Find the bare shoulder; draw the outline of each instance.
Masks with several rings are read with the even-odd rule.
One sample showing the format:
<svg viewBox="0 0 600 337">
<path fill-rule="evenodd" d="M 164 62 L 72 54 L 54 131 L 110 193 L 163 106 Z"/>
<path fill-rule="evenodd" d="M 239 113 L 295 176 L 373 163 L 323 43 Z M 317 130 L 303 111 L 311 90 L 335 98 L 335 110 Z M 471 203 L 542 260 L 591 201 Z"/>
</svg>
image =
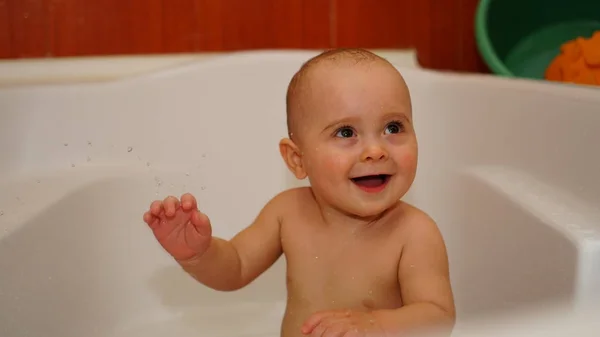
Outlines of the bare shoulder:
<svg viewBox="0 0 600 337">
<path fill-rule="evenodd" d="M 274 196 L 266 205 L 264 209 L 265 211 L 273 214 L 280 218 L 283 218 L 290 215 L 295 214 L 303 208 L 310 205 L 310 201 L 314 201 L 310 187 L 299 187 L 285 190 Z"/>
<path fill-rule="evenodd" d="M 400 218 L 400 227 L 402 231 L 402 235 L 406 240 L 407 243 L 417 243 L 421 240 L 432 240 L 436 241 L 443 240 L 438 226 L 434 219 L 422 210 L 412 205 L 405 202 L 401 202 L 402 215 Z"/>
<path fill-rule="evenodd" d="M 280 206 L 286 206 L 292 209 L 299 207 L 301 207 L 310 201 L 314 201 L 312 191 L 310 187 L 298 187 L 285 190 L 276 195 L 271 201 L 272 202 Z"/>
<path fill-rule="evenodd" d="M 296 201 L 299 199 L 303 199 L 307 198 L 312 197 L 312 192 L 310 187 L 297 187 L 295 188 L 291 188 L 283 191 L 278 194 L 275 198 L 284 199 L 288 201 Z"/>
</svg>

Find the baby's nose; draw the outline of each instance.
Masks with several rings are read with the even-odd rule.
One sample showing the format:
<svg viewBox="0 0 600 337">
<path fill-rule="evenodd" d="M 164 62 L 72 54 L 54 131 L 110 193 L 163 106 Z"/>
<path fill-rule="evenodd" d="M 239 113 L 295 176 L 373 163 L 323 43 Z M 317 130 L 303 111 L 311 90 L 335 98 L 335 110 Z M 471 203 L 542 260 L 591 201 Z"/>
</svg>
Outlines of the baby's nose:
<svg viewBox="0 0 600 337">
<path fill-rule="evenodd" d="M 361 155 L 361 161 L 378 161 L 387 159 L 388 156 L 387 152 L 384 147 L 379 144 L 372 144 L 366 147 Z"/>
</svg>

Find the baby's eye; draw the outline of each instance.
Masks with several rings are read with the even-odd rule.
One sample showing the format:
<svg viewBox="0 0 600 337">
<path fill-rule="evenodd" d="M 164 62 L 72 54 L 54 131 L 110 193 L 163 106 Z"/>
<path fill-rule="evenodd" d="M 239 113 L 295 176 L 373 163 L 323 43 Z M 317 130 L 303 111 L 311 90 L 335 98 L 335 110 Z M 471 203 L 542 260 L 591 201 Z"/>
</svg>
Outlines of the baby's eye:
<svg viewBox="0 0 600 337">
<path fill-rule="evenodd" d="M 386 133 L 394 134 L 403 131 L 403 127 L 402 123 L 398 122 L 392 122 L 386 126 Z"/>
<path fill-rule="evenodd" d="M 340 128 L 336 134 L 336 137 L 349 138 L 354 136 L 354 132 L 352 129 L 345 127 L 344 128 Z"/>
</svg>

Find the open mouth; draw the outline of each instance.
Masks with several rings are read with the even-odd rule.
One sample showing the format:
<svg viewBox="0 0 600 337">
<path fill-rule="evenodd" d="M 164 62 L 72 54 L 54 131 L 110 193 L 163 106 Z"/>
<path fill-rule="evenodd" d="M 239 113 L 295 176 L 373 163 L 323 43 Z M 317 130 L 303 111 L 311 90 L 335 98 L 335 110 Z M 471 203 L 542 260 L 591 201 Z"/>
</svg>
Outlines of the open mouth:
<svg viewBox="0 0 600 337">
<path fill-rule="evenodd" d="M 350 179 L 360 188 L 368 192 L 377 192 L 382 190 L 387 184 L 391 176 L 384 174 L 379 175 L 371 175 L 353 178 Z"/>
</svg>

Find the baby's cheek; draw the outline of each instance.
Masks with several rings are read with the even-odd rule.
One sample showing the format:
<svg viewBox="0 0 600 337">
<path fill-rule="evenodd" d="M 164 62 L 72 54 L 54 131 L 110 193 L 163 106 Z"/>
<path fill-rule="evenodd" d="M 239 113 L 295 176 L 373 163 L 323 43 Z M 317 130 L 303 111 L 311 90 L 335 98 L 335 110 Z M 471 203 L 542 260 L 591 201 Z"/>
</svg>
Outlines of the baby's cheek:
<svg viewBox="0 0 600 337">
<path fill-rule="evenodd" d="M 340 167 L 343 165 L 343 161 L 341 157 L 338 155 L 332 154 L 329 156 L 324 158 L 324 161 L 329 169 L 335 169 Z"/>
<path fill-rule="evenodd" d="M 319 176 L 328 175 L 334 173 L 331 171 L 338 171 L 343 165 L 342 159 L 337 155 L 333 153 L 328 154 L 320 152 L 318 156 L 313 156 L 309 159 L 307 159 L 306 163 L 312 173 L 313 176 Z"/>
<path fill-rule="evenodd" d="M 417 155 L 416 151 L 408 151 L 401 154 L 400 159 L 400 165 L 405 168 L 405 169 L 410 170 L 416 169 L 417 159 Z"/>
<path fill-rule="evenodd" d="M 349 165 L 348 163 L 348 159 L 341 155 L 333 153 L 329 155 L 322 158 L 324 165 L 324 169 L 325 169 L 331 172 L 335 172 L 338 176 L 342 172 L 347 171 Z"/>
</svg>

